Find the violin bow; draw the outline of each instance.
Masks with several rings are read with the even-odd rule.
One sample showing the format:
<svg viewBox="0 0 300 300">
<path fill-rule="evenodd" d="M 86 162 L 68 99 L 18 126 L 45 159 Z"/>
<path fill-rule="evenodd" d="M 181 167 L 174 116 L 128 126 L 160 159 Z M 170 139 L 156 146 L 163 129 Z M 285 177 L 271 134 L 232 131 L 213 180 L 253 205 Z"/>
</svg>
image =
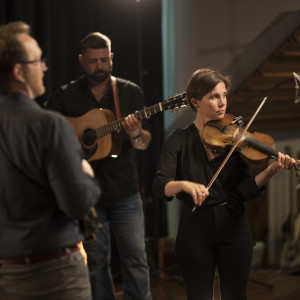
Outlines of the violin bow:
<svg viewBox="0 0 300 300">
<path fill-rule="evenodd" d="M 233 145 L 231 149 L 218 169 L 210 181 L 207 187 L 207 189 L 211 189 L 210 188 L 223 168 L 234 151 L 242 138 L 245 134 L 253 121 L 260 110 L 264 104 L 267 98 L 268 97 L 265 97 L 255 112 L 246 126 L 239 137 L 238 138 Z M 197 204 L 192 210 L 192 212 L 197 208 Z"/>
</svg>

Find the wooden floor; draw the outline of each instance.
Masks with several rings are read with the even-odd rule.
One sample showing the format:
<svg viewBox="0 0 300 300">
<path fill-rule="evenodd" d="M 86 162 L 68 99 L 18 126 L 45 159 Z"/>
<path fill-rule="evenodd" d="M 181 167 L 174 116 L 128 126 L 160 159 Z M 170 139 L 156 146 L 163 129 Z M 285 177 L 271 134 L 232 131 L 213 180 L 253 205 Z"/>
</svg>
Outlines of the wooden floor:
<svg viewBox="0 0 300 300">
<path fill-rule="evenodd" d="M 300 300 L 300 275 L 282 275 L 277 272 L 265 270 L 251 272 L 248 285 L 247 300 Z M 180 277 L 176 277 L 173 279 L 166 278 L 161 280 L 158 276 L 151 276 L 151 291 L 153 300 L 186 300 L 185 291 Z M 116 290 L 117 300 L 123 299 L 122 294 L 122 283 L 116 283 Z M 216 278 L 215 285 L 215 295 L 213 300 L 220 300 L 218 292 L 218 278 Z"/>
</svg>

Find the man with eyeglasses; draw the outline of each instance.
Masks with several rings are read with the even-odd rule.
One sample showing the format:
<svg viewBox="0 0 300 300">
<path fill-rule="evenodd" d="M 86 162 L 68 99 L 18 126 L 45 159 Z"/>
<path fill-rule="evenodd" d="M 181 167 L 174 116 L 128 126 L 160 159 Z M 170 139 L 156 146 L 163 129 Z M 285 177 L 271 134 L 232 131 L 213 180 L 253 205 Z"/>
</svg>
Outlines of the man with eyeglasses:
<svg viewBox="0 0 300 300">
<path fill-rule="evenodd" d="M 73 133 L 73 130 L 65 118 L 54 112 L 43 109 L 33 100 L 45 92 L 43 81 L 44 73 L 47 69 L 44 59 L 41 59 L 42 51 L 35 39 L 29 35 L 30 27 L 25 23 L 19 21 L 0 26 L 0 160 L 1 164 L 0 185 L 0 299 L 19 300 L 75 299 L 82 300 L 91 300 L 91 291 L 88 271 L 77 245 L 83 238 L 80 231 L 79 222 L 93 207 L 100 195 L 100 188 L 95 180 L 92 168 L 83 157 L 81 148 Z"/>
</svg>

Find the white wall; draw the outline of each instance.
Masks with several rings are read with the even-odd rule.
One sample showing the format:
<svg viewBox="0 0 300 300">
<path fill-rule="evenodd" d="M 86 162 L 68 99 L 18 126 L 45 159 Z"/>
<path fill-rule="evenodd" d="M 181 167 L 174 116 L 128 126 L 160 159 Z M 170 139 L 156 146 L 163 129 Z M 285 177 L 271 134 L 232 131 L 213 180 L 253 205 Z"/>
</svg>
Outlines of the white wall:
<svg viewBox="0 0 300 300">
<path fill-rule="evenodd" d="M 289 217 L 291 210 L 295 218 L 297 215 L 297 211 L 300 210 L 300 207 L 297 207 L 297 193 L 300 193 L 295 189 L 298 184 L 294 168 L 292 171 L 282 171 L 275 175 L 269 183 L 268 185 L 269 195 L 268 201 L 269 207 L 269 226 L 268 230 L 269 250 L 268 256 L 270 264 L 277 264 L 280 260 L 282 253 L 282 237 L 283 239 L 282 231 L 283 225 Z M 290 152 L 293 157 L 300 158 L 300 143 L 299 139 L 289 139 L 288 138 L 276 142 L 276 149 L 284 153 Z"/>
</svg>

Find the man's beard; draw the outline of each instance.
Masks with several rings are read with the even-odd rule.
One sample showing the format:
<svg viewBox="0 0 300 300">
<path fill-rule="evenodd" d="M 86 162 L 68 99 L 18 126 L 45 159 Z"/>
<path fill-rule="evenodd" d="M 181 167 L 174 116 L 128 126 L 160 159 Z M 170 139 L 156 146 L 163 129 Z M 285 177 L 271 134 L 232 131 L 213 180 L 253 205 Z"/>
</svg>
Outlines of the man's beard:
<svg viewBox="0 0 300 300">
<path fill-rule="evenodd" d="M 89 79 L 98 83 L 100 83 L 104 81 L 110 76 L 111 72 L 111 70 L 107 71 L 101 70 L 97 70 L 96 72 L 91 75 L 88 76 Z"/>
</svg>

